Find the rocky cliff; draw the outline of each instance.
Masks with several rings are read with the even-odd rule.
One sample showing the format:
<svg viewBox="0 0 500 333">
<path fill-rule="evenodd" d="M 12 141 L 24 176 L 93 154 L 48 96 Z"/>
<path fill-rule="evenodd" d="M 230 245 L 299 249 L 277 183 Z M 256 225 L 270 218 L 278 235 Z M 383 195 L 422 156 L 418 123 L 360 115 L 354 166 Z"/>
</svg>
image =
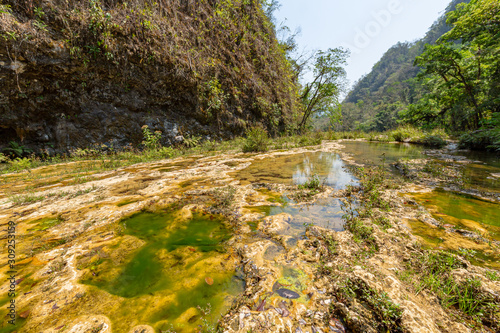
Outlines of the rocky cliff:
<svg viewBox="0 0 500 333">
<path fill-rule="evenodd" d="M 142 139 L 141 126 L 146 124 L 153 130 L 162 131 L 163 145 L 172 144 L 187 136 L 201 136 L 205 138 L 225 138 L 241 135 L 248 126 L 261 123 L 272 133 L 283 131 L 290 125 L 296 101 L 296 88 L 290 66 L 259 0 L 161 0 L 157 1 L 85 0 L 4 0 L 0 12 L 0 149 L 14 141 L 31 148 L 36 152 L 44 151 L 50 154 L 69 151 L 74 148 L 103 144 L 121 147 L 140 144 Z"/>
</svg>

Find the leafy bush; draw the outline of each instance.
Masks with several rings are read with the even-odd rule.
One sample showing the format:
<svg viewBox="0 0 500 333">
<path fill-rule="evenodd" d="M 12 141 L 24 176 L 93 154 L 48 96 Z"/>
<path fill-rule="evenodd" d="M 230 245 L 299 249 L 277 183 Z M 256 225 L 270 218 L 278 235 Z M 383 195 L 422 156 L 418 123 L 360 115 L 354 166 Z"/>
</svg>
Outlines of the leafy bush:
<svg viewBox="0 0 500 333">
<path fill-rule="evenodd" d="M 459 137 L 459 148 L 465 149 L 480 150 L 487 150 L 500 152 L 500 125 L 498 128 L 484 129 L 478 130 L 474 132 L 470 133 L 466 133 Z"/>
<path fill-rule="evenodd" d="M 246 135 L 246 139 L 244 143 L 242 148 L 243 152 L 263 152 L 268 150 L 269 140 L 267 131 L 263 127 L 257 126 L 247 130 Z"/>
<path fill-rule="evenodd" d="M 314 174 L 303 184 L 298 186 L 299 189 L 304 189 L 317 190 L 319 189 L 323 186 L 321 181 L 318 175 Z"/>
<path fill-rule="evenodd" d="M 211 119 L 215 114 L 219 113 L 224 106 L 226 102 L 227 96 L 224 91 L 222 87 L 220 82 L 215 77 L 213 79 L 205 83 L 205 87 L 204 91 L 200 96 L 202 100 L 204 100 L 207 105 L 207 109 L 206 112 Z"/>
<path fill-rule="evenodd" d="M 160 147 L 162 148 L 154 149 L 149 149 L 143 152 L 143 156 L 148 160 L 152 160 L 165 158 L 169 158 L 173 157 L 175 153 L 175 149 L 171 147 Z"/>
<path fill-rule="evenodd" d="M 9 160 L 8 157 L 1 153 L 0 154 L 0 163 L 4 163 L 8 161 Z"/>
<path fill-rule="evenodd" d="M 320 132 L 316 132 L 312 133 L 309 133 L 305 135 L 300 136 L 297 146 L 308 146 L 317 145 L 321 144 L 321 143 L 323 139 L 323 134 Z"/>
<path fill-rule="evenodd" d="M 174 148 L 170 147 L 163 147 L 159 149 L 158 152 L 160 156 L 165 158 L 169 158 L 173 157 L 175 152 Z"/>
<path fill-rule="evenodd" d="M 149 150 L 158 150 L 161 146 L 160 140 L 161 138 L 161 131 L 156 131 L 153 133 L 146 124 L 141 128 L 143 131 L 143 139 L 142 143 L 148 151 Z"/>
<path fill-rule="evenodd" d="M 184 138 L 184 144 L 189 148 L 197 147 L 200 144 L 201 140 L 201 136 L 197 136 L 193 135 L 194 136 L 188 136 Z"/>
<path fill-rule="evenodd" d="M 201 152 L 211 152 L 215 151 L 220 148 L 220 143 L 214 140 L 206 140 L 202 142 L 200 141 L 197 146 L 197 150 L 198 150 Z"/>
<path fill-rule="evenodd" d="M 403 126 L 391 132 L 391 135 L 395 141 L 402 142 L 410 140 L 412 137 L 419 136 L 419 133 L 420 134 L 418 130 L 410 126 Z"/>
<path fill-rule="evenodd" d="M 25 147 L 16 142 L 12 141 L 10 142 L 9 143 L 9 147 L 3 149 L 3 152 L 7 155 L 11 156 L 12 158 L 25 156 L 32 152 L 32 150 Z"/>
<path fill-rule="evenodd" d="M 10 166 L 10 169 L 17 171 L 28 170 L 28 171 L 33 167 L 32 160 L 29 158 L 17 158 L 9 162 Z"/>
<path fill-rule="evenodd" d="M 446 142 L 442 137 L 437 135 L 427 134 L 422 138 L 421 143 L 429 147 L 440 148 L 444 147 L 447 143 Z"/>
</svg>

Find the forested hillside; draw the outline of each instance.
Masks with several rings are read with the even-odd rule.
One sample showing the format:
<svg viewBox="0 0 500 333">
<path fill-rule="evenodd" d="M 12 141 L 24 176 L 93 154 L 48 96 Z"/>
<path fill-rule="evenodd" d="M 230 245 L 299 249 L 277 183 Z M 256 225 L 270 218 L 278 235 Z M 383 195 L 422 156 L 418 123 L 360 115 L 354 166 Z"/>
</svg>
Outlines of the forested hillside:
<svg viewBox="0 0 500 333">
<path fill-rule="evenodd" d="M 0 148 L 16 142 L 32 149 L 37 153 L 43 151 L 49 154 L 101 144 L 116 148 L 139 144 L 142 139 L 141 126 L 148 125 L 151 130 L 162 132 L 162 144 L 172 144 L 192 136 L 207 138 L 226 138 L 241 134 L 249 127 L 262 124 L 271 134 L 286 131 L 291 125 L 298 99 L 295 76 L 282 45 L 276 39 L 274 27 L 265 12 L 266 1 L 255 0 L 149 1 L 91 0 L 33 0 L 27 1 L 3 0 L 0 6 Z"/>
<path fill-rule="evenodd" d="M 390 48 L 373 68 L 371 72 L 356 82 L 352 89 L 342 104 L 343 128 L 347 130 L 361 129 L 367 131 L 382 131 L 396 127 L 400 119 L 399 112 L 403 111 L 408 105 L 416 102 L 423 94 L 423 83 L 416 79 L 421 68 L 414 65 L 415 58 L 422 54 L 426 44 L 433 44 L 445 33 L 450 30 L 450 26 L 446 23 L 446 15 L 456 8 L 457 4 L 470 1 L 464 0 L 453 0 L 445 12 L 433 25 L 422 39 L 412 42 L 399 43 Z"/>
</svg>

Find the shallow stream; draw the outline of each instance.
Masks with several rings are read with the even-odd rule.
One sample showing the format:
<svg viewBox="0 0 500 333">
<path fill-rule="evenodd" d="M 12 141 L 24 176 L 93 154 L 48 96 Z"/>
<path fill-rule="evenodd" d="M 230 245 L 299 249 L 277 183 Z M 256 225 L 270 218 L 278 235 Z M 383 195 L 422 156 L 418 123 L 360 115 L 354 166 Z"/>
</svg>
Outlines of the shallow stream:
<svg viewBox="0 0 500 333">
<path fill-rule="evenodd" d="M 335 189 L 341 189 L 348 185 L 356 185 L 357 181 L 351 174 L 344 169 L 344 163 L 338 154 L 326 152 L 306 152 L 308 153 L 290 154 L 276 157 L 260 159 L 255 161 L 248 167 L 236 173 L 235 176 L 242 184 L 263 183 L 280 183 L 288 185 L 298 185 L 303 184 L 310 179 L 313 175 L 317 175 L 324 184 Z"/>
<path fill-rule="evenodd" d="M 387 166 L 398 161 L 398 160 L 403 158 L 412 159 L 425 158 L 422 154 L 426 149 L 421 146 L 405 143 L 384 143 L 360 141 L 343 141 L 341 144 L 346 147 L 341 151 L 348 153 L 353 159 L 357 163 L 366 165 Z"/>
<path fill-rule="evenodd" d="M 302 185 L 317 176 L 321 183 L 336 190 L 344 189 L 348 185 L 357 186 L 359 181 L 345 169 L 345 164 L 337 153 L 325 152 L 310 152 L 305 153 L 282 156 L 257 160 L 248 167 L 238 172 L 235 176 L 244 184 L 259 183 L 279 183 L 287 185 Z M 286 214 L 291 216 L 287 221 L 285 227 L 280 230 L 278 234 L 291 237 L 287 243 L 293 246 L 299 237 L 303 236 L 308 225 L 314 225 L 333 230 L 342 231 L 344 223 L 342 219 L 344 213 L 341 202 L 338 198 L 328 197 L 306 204 L 298 204 L 284 195 L 271 196 L 271 200 L 274 204 L 248 208 L 253 212 L 257 212 L 267 216 Z M 265 191 L 260 191 L 264 194 L 270 194 Z"/>
<path fill-rule="evenodd" d="M 498 257 L 487 247 L 475 246 L 467 232 L 475 232 L 478 236 L 500 242 L 500 207 L 498 203 L 485 200 L 471 195 L 448 191 L 438 188 L 430 192 L 418 193 L 411 195 L 417 202 L 427 208 L 434 218 L 442 224 L 445 228 L 437 228 L 417 220 L 409 221 L 413 232 L 424 239 L 425 245 L 452 250 L 471 249 L 476 251 L 478 263 L 494 267 Z M 262 183 L 303 184 L 315 174 L 327 185 L 337 190 L 342 189 L 347 185 L 357 185 L 357 179 L 351 175 L 338 155 L 334 153 L 313 152 L 256 160 L 248 167 L 234 175 L 244 183 Z M 274 204 L 254 207 L 250 210 L 269 216 L 285 213 L 291 216 L 286 222 L 286 227 L 279 230 L 278 234 L 293 237 L 288 242 L 291 246 L 299 237 L 303 236 L 308 225 L 314 225 L 342 232 L 344 223 L 342 217 L 345 213 L 340 199 L 330 197 L 318 200 L 311 204 L 297 204 L 285 196 L 273 199 Z M 418 159 L 427 158 L 424 147 L 402 143 L 374 143 L 362 141 L 344 141 L 342 152 L 355 162 L 359 164 L 389 167 L 400 159 Z M 500 187 L 500 178 L 492 176 L 500 172 L 500 163 L 497 155 L 484 153 L 457 151 L 444 151 L 451 156 L 464 156 L 456 163 L 461 163 L 467 158 L 463 173 L 468 177 L 467 188 L 478 189 L 488 192 L 496 192 Z M 397 169 L 391 168 L 392 172 L 397 173 Z M 438 158 L 431 154 L 432 158 Z"/>
<path fill-rule="evenodd" d="M 345 209 L 338 194 L 349 185 L 358 185 L 358 180 L 349 172 L 340 156 L 350 157 L 351 161 L 361 164 L 388 167 L 402 158 L 413 159 L 427 158 L 422 147 L 405 144 L 342 141 L 342 151 L 303 151 L 293 154 L 239 155 L 223 161 L 191 158 L 173 163 L 159 163 L 150 169 L 146 166 L 131 167 L 101 175 L 94 179 L 105 183 L 108 198 L 102 194 L 90 197 L 99 187 L 92 188 L 87 199 L 74 198 L 56 214 L 58 208 L 55 204 L 39 217 L 21 225 L 18 229 L 31 246 L 19 252 L 49 251 L 69 240 L 56 233 L 71 220 L 77 229 L 84 213 L 95 214 L 104 222 L 115 212 L 112 228 L 85 237 L 85 246 L 76 250 L 74 266 L 81 274 L 76 282 L 85 287 L 85 292 L 68 297 L 72 303 L 65 308 L 60 301 L 47 306 L 63 320 L 93 313 L 109 317 L 115 332 L 129 332 L 132 327 L 147 325 L 157 331 L 193 332 L 203 328 L 207 330 L 232 306 L 245 289 L 238 246 L 264 242 L 260 256 L 277 272 L 267 300 L 255 300 L 278 308 L 286 298 L 279 294 L 294 296 L 298 303 L 307 304 L 311 277 L 298 267 L 288 266 L 286 260 L 277 261 L 304 236 L 307 226 L 314 225 L 337 231 L 343 231 Z M 499 269 L 500 254 L 487 244 L 500 242 L 500 212 L 498 203 L 469 195 L 437 188 L 430 191 L 406 194 L 425 208 L 440 226 L 432 225 L 419 218 L 409 219 L 408 225 L 426 246 L 470 254 L 472 262 Z M 156 202 L 166 197 L 180 197 L 189 192 L 187 198 L 210 197 L 209 188 L 235 183 L 243 195 L 240 213 L 256 215 L 244 232 L 221 216 L 181 207 L 146 210 L 148 200 Z M 447 155 L 467 157 L 472 163 L 464 164 L 470 187 L 481 191 L 500 192 L 500 163 L 494 155 L 447 151 Z M 321 198 L 309 204 L 299 203 L 280 193 L 266 189 L 266 184 L 303 185 L 316 177 L 329 188 Z M 60 165 L 42 169 L 34 174 L 43 172 L 55 178 L 43 186 L 69 186 Z M 265 218 L 282 217 L 280 226 L 274 234 L 266 233 Z M 20 287 L 28 295 L 36 285 L 30 278 L 20 282 Z M 24 179 L 20 176 L 13 176 L 11 185 L 20 191 L 25 188 Z M 0 332 L 9 332 L 25 324 L 25 318 L 19 318 L 19 326 L 10 330 L 0 327 Z M 56 254 L 52 254 L 36 265 L 45 266 Z M 221 170 L 228 173 L 219 177 Z M 77 201 L 81 206 L 73 208 Z M 31 276 L 33 269 L 25 275 Z"/>
</svg>

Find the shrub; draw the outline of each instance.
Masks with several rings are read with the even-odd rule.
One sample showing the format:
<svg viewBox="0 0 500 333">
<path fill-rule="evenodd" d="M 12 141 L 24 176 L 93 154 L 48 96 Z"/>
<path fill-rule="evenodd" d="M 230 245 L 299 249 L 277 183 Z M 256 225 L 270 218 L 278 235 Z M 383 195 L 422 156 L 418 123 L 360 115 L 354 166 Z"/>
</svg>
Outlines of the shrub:
<svg viewBox="0 0 500 333">
<path fill-rule="evenodd" d="M 212 118 L 215 114 L 219 113 L 224 106 L 226 102 L 227 96 L 224 91 L 222 87 L 220 82 L 215 77 L 208 82 L 205 83 L 205 88 L 200 97 L 204 100 L 207 105 L 207 113 L 209 118 Z"/>
<path fill-rule="evenodd" d="M 490 129 L 482 129 L 477 131 L 470 133 L 463 134 L 459 139 L 459 148 L 465 149 L 480 150 L 487 150 L 500 152 L 500 130 Z"/>
<path fill-rule="evenodd" d="M 422 144 L 429 147 L 440 148 L 444 147 L 447 143 L 446 142 L 442 137 L 437 135 L 428 134 L 424 136 L 421 141 Z"/>
<path fill-rule="evenodd" d="M 403 126 L 391 132 L 391 136 L 393 137 L 395 141 L 401 142 L 409 140 L 413 137 L 418 136 L 420 134 L 418 130 L 412 127 L 408 126 Z"/>
<path fill-rule="evenodd" d="M 202 151 L 208 152 L 215 151 L 219 145 L 215 140 L 207 140 L 200 144 L 200 148 L 201 150 Z"/>
<path fill-rule="evenodd" d="M 174 156 L 175 150 L 171 147 L 163 147 L 159 149 L 158 152 L 160 156 L 166 158 L 170 158 Z"/>
<path fill-rule="evenodd" d="M 142 143 L 148 151 L 149 150 L 156 150 L 160 148 L 161 146 L 160 140 L 161 138 L 161 131 L 156 131 L 153 133 L 146 124 L 141 128 L 143 131 L 143 139 Z"/>
<path fill-rule="evenodd" d="M 160 158 L 169 158 L 173 157 L 175 153 L 175 149 L 171 147 L 162 147 L 158 149 L 149 149 L 143 152 L 143 156 L 148 160 L 154 160 Z"/>
<path fill-rule="evenodd" d="M 398 128 L 392 131 L 386 133 L 387 140 L 393 139 L 394 141 L 403 142 L 408 142 L 412 143 L 421 144 L 429 147 L 440 148 L 446 145 L 447 135 L 443 129 L 434 129 L 433 131 L 426 133 L 419 129 L 406 125 Z M 376 141 L 382 141 L 381 139 Z"/>
<path fill-rule="evenodd" d="M 322 188 L 322 182 L 319 177 L 318 175 L 314 174 L 303 184 L 298 186 L 299 189 L 303 189 L 318 190 Z"/>
<path fill-rule="evenodd" d="M 263 152 L 268 150 L 268 141 L 269 141 L 267 132 L 262 126 L 257 126 L 247 130 L 246 135 L 246 139 L 244 143 L 242 148 L 243 152 Z"/>
<path fill-rule="evenodd" d="M 95 156 L 99 155 L 99 153 L 96 149 L 84 148 L 86 149 L 78 148 L 72 151 L 71 152 L 71 156 L 76 157 L 84 158 L 87 157 Z"/>
<path fill-rule="evenodd" d="M 303 202 L 311 200 L 314 196 L 323 191 L 325 187 L 324 188 L 323 182 L 318 175 L 314 174 L 314 175 L 310 176 L 306 182 L 297 186 L 298 190 L 297 192 L 290 194 L 290 198 L 298 202 Z"/>
<path fill-rule="evenodd" d="M 487 150 L 500 152 L 500 113 L 493 113 L 490 119 L 484 121 L 482 128 L 476 131 L 471 133 L 463 134 L 460 139 L 459 147 L 480 150 Z"/>
<path fill-rule="evenodd" d="M 9 160 L 8 157 L 1 153 L 0 154 L 0 163 L 4 163 L 8 161 Z"/>
<path fill-rule="evenodd" d="M 189 148 L 197 147 L 200 144 L 201 140 L 201 136 L 197 136 L 193 135 L 194 136 L 188 136 L 184 138 L 184 144 Z"/>
<path fill-rule="evenodd" d="M 317 145 L 321 144 L 321 143 L 323 139 L 323 134 L 320 132 L 313 132 L 315 133 L 310 133 L 300 136 L 298 141 L 297 146 L 308 146 Z"/>
<path fill-rule="evenodd" d="M 11 156 L 12 158 L 17 157 L 22 157 L 32 153 L 32 150 L 27 148 L 26 147 L 19 144 L 16 142 L 12 141 L 10 142 L 9 143 L 9 147 L 3 149 L 4 153 Z"/>
<path fill-rule="evenodd" d="M 338 140 L 340 137 L 340 135 L 336 132 L 331 131 L 333 132 L 328 132 L 327 135 L 328 140 Z"/>
<path fill-rule="evenodd" d="M 33 166 L 32 160 L 29 158 L 17 158 L 9 162 L 10 166 L 10 170 L 11 169 L 15 171 L 30 170 Z"/>
</svg>

